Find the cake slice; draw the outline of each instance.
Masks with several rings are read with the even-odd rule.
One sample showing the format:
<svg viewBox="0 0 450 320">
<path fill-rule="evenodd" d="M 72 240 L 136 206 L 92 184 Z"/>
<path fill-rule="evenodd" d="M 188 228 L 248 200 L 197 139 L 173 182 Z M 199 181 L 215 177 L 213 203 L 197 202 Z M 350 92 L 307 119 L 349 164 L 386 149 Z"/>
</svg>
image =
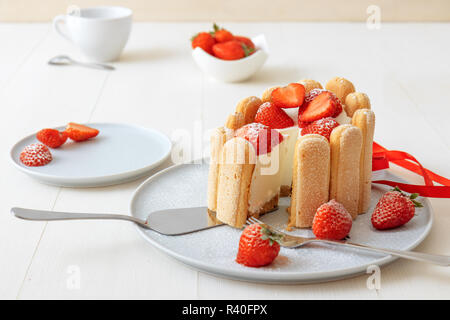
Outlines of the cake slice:
<svg viewBox="0 0 450 320">
<path fill-rule="evenodd" d="M 255 122 L 263 124 L 278 131 L 282 135 L 284 140 L 283 147 L 281 146 L 279 164 L 280 164 L 281 186 L 280 197 L 289 196 L 292 182 L 292 171 L 293 151 L 298 135 L 298 127 L 295 123 L 297 118 L 298 108 L 283 109 L 277 107 L 270 102 L 264 102 L 259 108 L 255 117 Z M 289 110 L 295 110 L 292 112 Z"/>
<path fill-rule="evenodd" d="M 208 190 L 207 194 L 208 202 L 208 210 L 210 214 L 215 214 L 217 203 L 217 197 L 218 181 L 220 157 L 222 153 L 222 149 L 224 145 L 229 139 L 233 138 L 236 130 L 243 126 L 245 121 L 244 114 L 240 112 L 235 112 L 234 114 L 230 114 L 224 127 L 216 128 L 212 133 L 210 139 L 210 161 L 208 177 Z"/>
<path fill-rule="evenodd" d="M 222 152 L 222 159 L 219 169 L 217 195 L 217 204 L 216 217 L 221 221 L 235 227 L 241 227 L 245 224 L 248 214 L 249 191 L 255 166 L 255 159 L 256 155 L 254 150 L 250 143 L 244 139 L 240 138 L 233 138 L 224 145 Z"/>
<path fill-rule="evenodd" d="M 249 215 L 258 216 L 275 209 L 278 205 L 280 186 L 280 156 L 284 149 L 283 136 L 276 131 L 258 123 L 251 123 L 236 131 L 235 137 L 226 142 L 222 150 L 221 161 L 219 165 L 217 196 L 217 219 L 234 227 L 242 227 Z"/>
<path fill-rule="evenodd" d="M 327 139 L 321 135 L 313 134 L 307 134 L 299 138 L 296 143 L 294 151 L 293 172 L 293 184 L 291 198 L 291 205 L 289 209 L 290 216 L 289 221 L 288 228 L 292 227 L 305 228 L 311 227 L 317 208 L 328 201 L 329 193 L 330 169 L 330 147 Z"/>
</svg>

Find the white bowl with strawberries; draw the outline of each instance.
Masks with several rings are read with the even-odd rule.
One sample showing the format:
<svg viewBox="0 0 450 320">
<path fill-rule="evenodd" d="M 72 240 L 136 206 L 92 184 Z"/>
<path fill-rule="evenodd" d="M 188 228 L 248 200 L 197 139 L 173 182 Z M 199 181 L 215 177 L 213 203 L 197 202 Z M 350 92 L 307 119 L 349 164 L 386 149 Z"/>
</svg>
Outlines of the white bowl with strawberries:
<svg viewBox="0 0 450 320">
<path fill-rule="evenodd" d="M 204 73 L 217 80 L 225 82 L 238 82 L 248 79 L 260 69 L 268 58 L 268 48 L 265 37 L 263 34 L 251 38 L 234 35 L 226 29 L 221 28 L 214 24 L 214 30 L 211 32 L 201 32 L 192 37 L 191 42 L 193 50 L 192 55 L 196 63 Z"/>
</svg>

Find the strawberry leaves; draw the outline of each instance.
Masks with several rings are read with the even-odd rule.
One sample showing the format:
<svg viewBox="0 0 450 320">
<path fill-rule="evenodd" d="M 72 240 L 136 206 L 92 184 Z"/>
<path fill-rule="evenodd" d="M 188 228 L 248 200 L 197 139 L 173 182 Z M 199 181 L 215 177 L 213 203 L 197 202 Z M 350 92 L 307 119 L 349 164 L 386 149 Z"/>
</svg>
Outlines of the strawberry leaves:
<svg viewBox="0 0 450 320">
<path fill-rule="evenodd" d="M 414 194 L 410 194 L 409 199 L 413 202 L 415 207 L 423 207 L 422 203 L 416 200 L 415 199 L 420 195 L 417 193 L 412 193 Z M 392 191 L 396 191 L 401 193 L 403 196 L 408 197 L 397 185 Z"/>
<path fill-rule="evenodd" d="M 269 240 L 269 244 L 272 246 L 276 241 L 279 245 L 281 243 L 279 242 L 283 239 L 283 235 L 270 231 L 265 225 L 261 225 L 261 235 L 262 233 L 261 239 L 264 240 Z"/>
</svg>

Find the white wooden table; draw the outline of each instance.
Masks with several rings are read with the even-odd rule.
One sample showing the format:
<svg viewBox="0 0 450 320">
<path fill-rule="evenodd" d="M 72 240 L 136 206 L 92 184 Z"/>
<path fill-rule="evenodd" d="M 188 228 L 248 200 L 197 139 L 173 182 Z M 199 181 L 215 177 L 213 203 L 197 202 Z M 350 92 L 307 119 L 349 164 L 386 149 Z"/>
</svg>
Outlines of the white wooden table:
<svg viewBox="0 0 450 320">
<path fill-rule="evenodd" d="M 239 99 L 251 95 L 259 95 L 269 86 L 311 78 L 324 82 L 337 74 L 353 81 L 357 88 L 370 96 L 377 117 L 376 140 L 387 148 L 404 150 L 414 155 L 426 167 L 444 176 L 450 177 L 450 65 L 447 60 L 450 55 L 450 24 L 382 24 L 381 30 L 368 30 L 364 24 L 260 23 L 244 24 L 224 23 L 228 28 L 245 35 L 266 34 L 271 50 L 271 56 L 262 70 L 250 81 L 238 84 L 225 84 L 212 81 L 201 74 L 191 59 L 189 37 L 200 30 L 209 28 L 209 23 L 171 24 L 135 24 L 128 44 L 116 71 L 108 72 L 72 67 L 53 67 L 46 64 L 48 58 L 65 52 L 77 57 L 76 50 L 52 31 L 49 24 L 0 24 L 0 37 L 2 44 L 0 51 L 0 146 L 3 154 L 0 160 L 0 298 L 18 299 L 39 298 L 200 298 L 244 298 L 304 299 L 335 298 L 450 298 L 450 269 L 421 263 L 399 260 L 381 269 L 381 290 L 369 290 L 366 286 L 367 275 L 345 280 L 322 284 L 285 286 L 254 284 L 221 279 L 191 269 L 171 259 L 144 241 L 132 225 L 124 222 L 80 221 L 47 223 L 22 221 L 12 217 L 8 210 L 13 206 L 66 211 L 127 213 L 131 194 L 143 180 L 111 187 L 84 189 L 51 187 L 36 182 L 13 168 L 8 159 L 9 148 L 20 138 L 42 128 L 65 124 L 69 121 L 80 122 L 96 121 L 132 123 L 158 129 L 170 136 L 177 130 L 205 130 L 222 124 Z M 430 235 L 417 249 L 424 252 L 450 254 L 450 200 L 432 199 L 435 215 L 435 222 Z M 399 171 L 407 179 L 420 184 L 421 179 L 414 175 Z M 75 285 L 78 273 L 80 286 Z"/>
</svg>

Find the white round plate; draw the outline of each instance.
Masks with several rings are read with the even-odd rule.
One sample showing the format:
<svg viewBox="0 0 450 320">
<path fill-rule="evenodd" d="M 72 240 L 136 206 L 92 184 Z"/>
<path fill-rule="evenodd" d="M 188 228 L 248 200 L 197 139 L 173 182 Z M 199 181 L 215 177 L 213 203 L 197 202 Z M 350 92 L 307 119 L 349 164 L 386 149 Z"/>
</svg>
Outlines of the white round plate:
<svg viewBox="0 0 450 320">
<path fill-rule="evenodd" d="M 118 184 L 136 179 L 144 175 L 167 158 L 171 149 L 171 142 L 165 135 L 155 130 L 127 124 L 109 123 L 89 123 L 88 125 L 101 131 L 97 137 L 83 142 L 74 142 L 69 139 L 64 145 L 56 149 L 50 149 L 54 159 L 48 164 L 40 167 L 28 167 L 22 164 L 19 157 L 24 147 L 30 144 L 39 142 L 33 134 L 17 142 L 11 150 L 10 155 L 14 165 L 20 170 L 32 177 L 46 184 L 68 187 L 92 187 Z M 57 130 L 64 130 L 64 127 L 58 127 Z"/>
<path fill-rule="evenodd" d="M 166 236 L 138 227 L 140 232 L 151 244 L 178 260 L 199 270 L 222 277 L 255 282 L 292 284 L 299 283 L 322 282 L 350 277 L 366 272 L 368 266 L 375 265 L 381 266 L 393 261 L 394 257 L 387 255 L 372 253 L 358 249 L 344 248 L 322 244 L 313 244 L 297 249 L 281 248 L 279 255 L 270 266 L 259 268 L 249 268 L 235 262 L 241 230 L 235 229 L 228 226 L 219 226 L 214 228 L 182 236 Z M 182 164 L 168 168 L 149 178 L 135 191 L 130 206 L 130 211 L 133 216 L 145 220 L 150 212 L 161 209 L 185 207 L 205 206 L 207 202 L 207 188 L 208 164 Z M 369 213 L 361 215 L 355 220 L 350 235 L 350 241 L 381 247 L 405 250 L 413 249 L 427 236 L 432 225 L 432 208 L 427 198 L 420 198 L 424 208 L 417 208 L 415 217 L 405 225 L 396 229 L 381 231 L 376 230 L 371 226 Z M 282 228 L 286 224 L 288 215 L 278 213 L 263 215 L 262 220 Z M 371 206 L 369 212 L 373 211 L 374 206 L 386 188 L 373 185 Z M 295 230 L 292 234 L 312 236 L 311 230 Z M 281 204 L 288 204 L 289 198 L 282 198 Z M 389 173 L 385 172 L 387 178 L 394 178 Z"/>
</svg>

